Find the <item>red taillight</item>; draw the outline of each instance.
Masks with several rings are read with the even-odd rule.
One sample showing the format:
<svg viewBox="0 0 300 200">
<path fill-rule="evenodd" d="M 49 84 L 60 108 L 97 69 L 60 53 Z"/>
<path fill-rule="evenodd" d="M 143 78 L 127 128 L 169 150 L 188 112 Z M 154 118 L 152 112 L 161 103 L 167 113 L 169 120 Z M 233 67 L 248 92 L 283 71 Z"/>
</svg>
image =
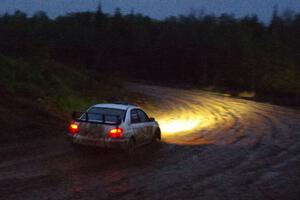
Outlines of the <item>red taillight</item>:
<svg viewBox="0 0 300 200">
<path fill-rule="evenodd" d="M 111 129 L 108 134 L 109 137 L 114 138 L 119 138 L 123 136 L 123 129 L 121 128 L 113 128 L 115 129 Z"/>
<path fill-rule="evenodd" d="M 71 123 L 69 127 L 69 132 L 73 134 L 74 134 L 78 133 L 79 129 L 79 126 L 77 124 L 73 123 Z"/>
</svg>

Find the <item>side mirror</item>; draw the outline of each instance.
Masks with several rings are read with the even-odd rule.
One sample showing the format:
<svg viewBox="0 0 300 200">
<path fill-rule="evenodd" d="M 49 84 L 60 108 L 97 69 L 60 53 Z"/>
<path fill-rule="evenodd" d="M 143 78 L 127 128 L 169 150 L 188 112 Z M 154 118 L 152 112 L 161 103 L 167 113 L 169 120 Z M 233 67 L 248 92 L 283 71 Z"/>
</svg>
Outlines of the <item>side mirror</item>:
<svg viewBox="0 0 300 200">
<path fill-rule="evenodd" d="M 155 121 L 155 118 L 151 117 L 149 119 L 150 123 L 151 122 Z"/>
</svg>

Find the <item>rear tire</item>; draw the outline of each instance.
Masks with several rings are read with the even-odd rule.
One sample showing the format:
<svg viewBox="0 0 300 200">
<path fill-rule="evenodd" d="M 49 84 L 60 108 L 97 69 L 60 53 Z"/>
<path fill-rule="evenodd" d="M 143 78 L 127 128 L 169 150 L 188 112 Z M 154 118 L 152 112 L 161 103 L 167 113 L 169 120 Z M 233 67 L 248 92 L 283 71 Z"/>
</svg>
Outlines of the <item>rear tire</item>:
<svg viewBox="0 0 300 200">
<path fill-rule="evenodd" d="M 87 148 L 82 145 L 71 142 L 70 145 L 74 153 L 79 154 L 84 154 L 86 150 L 86 149 Z"/>
<path fill-rule="evenodd" d="M 135 142 L 134 138 L 130 138 L 127 145 L 127 152 L 130 156 L 134 155 L 136 145 Z"/>
</svg>

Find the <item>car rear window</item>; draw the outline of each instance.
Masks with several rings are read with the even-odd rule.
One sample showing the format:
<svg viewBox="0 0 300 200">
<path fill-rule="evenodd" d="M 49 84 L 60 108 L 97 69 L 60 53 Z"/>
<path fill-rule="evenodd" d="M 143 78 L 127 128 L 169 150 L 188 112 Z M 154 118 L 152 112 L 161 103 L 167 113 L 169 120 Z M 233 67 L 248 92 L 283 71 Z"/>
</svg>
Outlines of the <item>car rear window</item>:
<svg viewBox="0 0 300 200">
<path fill-rule="evenodd" d="M 117 123 L 118 121 L 118 117 L 116 116 L 119 116 L 121 120 L 123 120 L 125 116 L 126 111 L 124 110 L 108 108 L 105 108 L 93 107 L 89 109 L 88 112 L 89 121 L 102 121 L 103 119 L 103 114 L 105 117 L 105 121 L 108 122 Z"/>
</svg>

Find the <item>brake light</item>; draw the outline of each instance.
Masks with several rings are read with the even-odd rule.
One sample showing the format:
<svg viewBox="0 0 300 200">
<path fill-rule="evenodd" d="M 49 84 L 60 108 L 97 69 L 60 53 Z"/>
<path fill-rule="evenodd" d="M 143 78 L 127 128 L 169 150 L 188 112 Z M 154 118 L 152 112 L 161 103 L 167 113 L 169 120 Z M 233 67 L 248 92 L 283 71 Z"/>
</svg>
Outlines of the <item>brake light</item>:
<svg viewBox="0 0 300 200">
<path fill-rule="evenodd" d="M 109 137 L 112 138 L 119 138 L 123 136 L 123 129 L 121 128 L 113 128 L 115 129 L 111 129 L 108 134 Z"/>
<path fill-rule="evenodd" d="M 73 123 L 71 123 L 69 127 L 69 131 L 71 134 L 75 134 L 79 132 L 79 126 L 77 124 Z"/>
</svg>

